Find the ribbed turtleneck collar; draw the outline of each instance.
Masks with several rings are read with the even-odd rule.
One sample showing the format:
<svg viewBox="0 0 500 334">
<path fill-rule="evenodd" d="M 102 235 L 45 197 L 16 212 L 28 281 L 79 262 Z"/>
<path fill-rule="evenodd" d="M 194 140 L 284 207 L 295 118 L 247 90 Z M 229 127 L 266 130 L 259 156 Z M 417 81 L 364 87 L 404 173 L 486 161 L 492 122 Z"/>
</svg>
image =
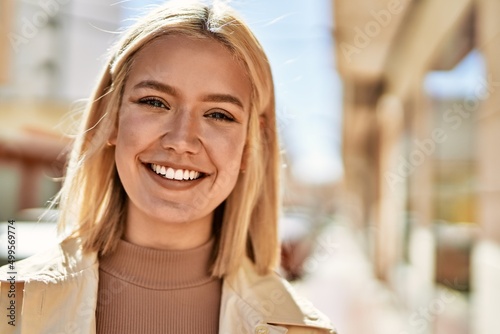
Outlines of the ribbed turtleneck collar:
<svg viewBox="0 0 500 334">
<path fill-rule="evenodd" d="M 127 282 L 143 287 L 151 289 L 165 290 L 186 288 L 204 284 L 214 279 L 210 275 L 209 269 L 214 245 L 213 237 L 210 241 L 196 248 L 185 250 L 160 250 L 143 247 L 121 240 L 115 252 L 100 258 L 100 269 L 107 273 Z"/>
</svg>

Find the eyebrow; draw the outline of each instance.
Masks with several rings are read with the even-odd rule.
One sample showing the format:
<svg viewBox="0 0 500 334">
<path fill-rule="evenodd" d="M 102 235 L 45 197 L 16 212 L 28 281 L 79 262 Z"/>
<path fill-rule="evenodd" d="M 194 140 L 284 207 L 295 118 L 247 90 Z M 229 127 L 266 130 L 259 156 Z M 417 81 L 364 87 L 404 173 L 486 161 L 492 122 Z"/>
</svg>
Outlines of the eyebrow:
<svg viewBox="0 0 500 334">
<path fill-rule="evenodd" d="M 146 88 L 151 89 L 171 95 L 175 97 L 180 95 L 177 90 L 173 87 L 167 84 L 162 83 L 154 80 L 144 80 L 135 85 L 133 89 Z M 230 103 L 244 109 L 242 101 L 236 97 L 230 94 L 208 94 L 201 99 L 205 102 L 215 102 Z"/>
<path fill-rule="evenodd" d="M 169 85 L 153 80 L 145 80 L 140 82 L 134 86 L 134 89 L 145 88 L 147 88 L 166 93 L 175 97 L 179 95 L 176 89 L 173 87 Z"/>
<path fill-rule="evenodd" d="M 216 102 L 231 103 L 235 105 L 236 105 L 242 109 L 244 109 L 243 104 L 239 99 L 232 95 L 228 94 L 209 94 L 204 97 L 203 101 L 208 102 Z"/>
</svg>

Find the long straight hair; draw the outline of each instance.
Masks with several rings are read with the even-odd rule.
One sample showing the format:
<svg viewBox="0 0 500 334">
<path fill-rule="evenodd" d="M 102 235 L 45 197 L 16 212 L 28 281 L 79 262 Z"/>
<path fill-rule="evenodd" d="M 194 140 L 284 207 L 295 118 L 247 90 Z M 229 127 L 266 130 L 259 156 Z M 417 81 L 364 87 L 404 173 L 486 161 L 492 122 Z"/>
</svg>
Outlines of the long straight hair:
<svg viewBox="0 0 500 334">
<path fill-rule="evenodd" d="M 81 237 L 84 250 L 97 252 L 102 255 L 113 252 L 124 231 L 127 196 L 117 173 L 114 157 L 114 148 L 109 146 L 107 142 L 116 126 L 124 87 L 130 67 L 137 52 L 157 37 L 168 35 L 181 35 L 199 38 L 210 38 L 224 45 L 245 68 L 252 85 L 251 107 L 245 147 L 245 173 L 241 173 L 232 192 L 217 210 L 216 215 L 222 217 L 215 229 L 216 244 L 211 275 L 221 277 L 237 270 L 244 256 L 250 257 L 261 275 L 276 267 L 279 256 L 277 230 L 279 203 L 279 152 L 275 116 L 275 98 L 271 72 L 268 60 L 260 44 L 247 26 L 229 6 L 218 2 L 208 5 L 201 2 L 183 0 L 171 2 L 156 8 L 126 31 L 123 37 L 114 47 L 87 106 L 70 157 L 66 176 L 57 200 L 60 209 L 59 232 L 70 238 Z"/>
</svg>

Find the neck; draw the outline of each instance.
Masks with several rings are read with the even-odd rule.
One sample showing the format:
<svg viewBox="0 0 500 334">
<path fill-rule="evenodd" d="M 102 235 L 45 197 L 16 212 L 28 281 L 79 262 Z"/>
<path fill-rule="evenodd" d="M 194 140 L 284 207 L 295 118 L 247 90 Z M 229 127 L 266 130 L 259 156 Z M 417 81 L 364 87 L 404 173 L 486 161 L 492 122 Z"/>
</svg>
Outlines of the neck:
<svg viewBox="0 0 500 334">
<path fill-rule="evenodd" d="M 149 248 L 164 250 L 182 250 L 196 248 L 208 242 L 212 235 L 212 224 L 213 214 L 197 220 L 179 223 L 171 223 L 164 221 L 159 221 L 151 217 L 138 216 L 134 214 L 129 210 L 126 221 L 124 240 L 136 245 Z"/>
</svg>

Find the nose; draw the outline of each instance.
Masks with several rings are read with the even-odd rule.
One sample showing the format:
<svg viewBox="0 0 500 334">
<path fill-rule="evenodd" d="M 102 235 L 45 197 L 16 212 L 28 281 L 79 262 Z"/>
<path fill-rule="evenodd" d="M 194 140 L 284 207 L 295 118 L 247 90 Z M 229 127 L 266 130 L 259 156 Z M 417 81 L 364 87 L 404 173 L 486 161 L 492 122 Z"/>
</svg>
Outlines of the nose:
<svg viewBox="0 0 500 334">
<path fill-rule="evenodd" d="M 165 134 L 161 137 L 161 146 L 165 149 L 174 151 L 178 154 L 195 154 L 199 151 L 201 144 L 199 137 L 200 135 L 200 125 L 194 114 L 184 109 L 173 113 L 172 117 L 170 117 L 167 125 Z"/>
</svg>

